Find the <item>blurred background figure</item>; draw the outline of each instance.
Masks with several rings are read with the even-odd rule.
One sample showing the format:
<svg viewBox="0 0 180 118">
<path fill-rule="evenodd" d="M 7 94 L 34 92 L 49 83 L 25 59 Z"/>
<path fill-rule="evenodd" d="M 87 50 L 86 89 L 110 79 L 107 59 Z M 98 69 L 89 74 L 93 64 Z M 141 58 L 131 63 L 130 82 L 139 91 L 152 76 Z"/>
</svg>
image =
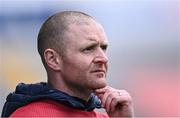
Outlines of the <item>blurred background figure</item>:
<svg viewBox="0 0 180 118">
<path fill-rule="evenodd" d="M 0 91 L 0 114 L 8 93 L 14 90 L 15 86 L 20 82 L 29 83 L 34 83 L 46 80 L 45 70 L 44 69 L 37 51 L 37 35 L 42 22 L 49 16 L 57 12 L 65 10 L 77 10 L 85 12 L 91 15 L 102 23 L 107 34 L 110 44 L 108 50 L 109 61 L 108 84 L 119 89 L 124 89 L 128 90 L 133 98 L 135 110 L 135 116 L 175 116 L 173 117 L 180 116 L 180 36 L 180 0 L 174 0 L 169 1 L 163 0 L 153 0 L 145 1 L 141 0 L 103 1 L 91 1 L 71 0 L 67 1 L 35 0 L 24 1 L 20 0 L 1 0 L 0 3 Z"/>
</svg>

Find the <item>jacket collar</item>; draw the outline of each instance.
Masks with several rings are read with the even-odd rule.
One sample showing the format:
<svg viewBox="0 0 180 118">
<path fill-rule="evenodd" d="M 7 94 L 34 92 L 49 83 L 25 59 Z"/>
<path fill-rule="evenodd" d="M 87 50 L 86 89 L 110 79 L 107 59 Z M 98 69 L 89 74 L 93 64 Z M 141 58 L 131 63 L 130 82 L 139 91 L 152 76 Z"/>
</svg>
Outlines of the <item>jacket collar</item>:
<svg viewBox="0 0 180 118">
<path fill-rule="evenodd" d="M 2 117 L 7 117 L 14 111 L 20 107 L 21 107 L 31 102 L 42 99 L 49 99 L 54 100 L 60 103 L 76 109 L 79 109 L 87 111 L 91 111 L 95 109 L 96 108 L 101 108 L 101 104 L 99 99 L 93 93 L 90 98 L 87 102 L 79 98 L 72 96 L 69 95 L 61 91 L 54 89 L 50 88 L 47 84 L 48 83 L 40 82 L 42 83 L 32 84 L 27 84 L 21 83 L 17 85 L 15 92 L 11 93 L 7 96 L 7 100 L 4 106 L 2 114 Z"/>
</svg>

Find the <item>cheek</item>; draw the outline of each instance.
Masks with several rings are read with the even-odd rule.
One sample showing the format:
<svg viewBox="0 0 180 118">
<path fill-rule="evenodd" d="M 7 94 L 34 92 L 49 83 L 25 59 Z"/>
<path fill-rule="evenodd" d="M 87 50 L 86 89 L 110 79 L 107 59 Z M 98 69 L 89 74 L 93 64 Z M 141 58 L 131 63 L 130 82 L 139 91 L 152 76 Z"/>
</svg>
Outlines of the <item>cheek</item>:
<svg viewBox="0 0 180 118">
<path fill-rule="evenodd" d="M 73 73 L 82 74 L 82 75 L 89 71 L 90 67 L 90 65 L 91 65 L 89 60 L 88 59 L 78 58 L 73 58 L 70 60 L 66 60 L 65 64 L 64 62 L 64 67 L 65 67 L 67 72 L 68 70 L 70 74 L 72 72 Z"/>
</svg>

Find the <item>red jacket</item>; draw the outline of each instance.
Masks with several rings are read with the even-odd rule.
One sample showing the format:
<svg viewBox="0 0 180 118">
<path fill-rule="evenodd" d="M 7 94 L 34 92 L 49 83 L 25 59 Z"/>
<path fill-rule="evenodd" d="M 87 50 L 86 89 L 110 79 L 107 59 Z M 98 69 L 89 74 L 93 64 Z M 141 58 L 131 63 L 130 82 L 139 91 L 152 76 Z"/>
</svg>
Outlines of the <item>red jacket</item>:
<svg viewBox="0 0 180 118">
<path fill-rule="evenodd" d="M 92 111 L 85 111 L 76 109 L 66 106 L 54 101 L 50 100 L 40 100 L 28 104 L 24 106 L 19 108 L 10 115 L 10 117 L 96 117 L 100 118 L 103 117 L 108 117 L 108 115 L 104 113 L 100 113 L 94 110 Z"/>
</svg>

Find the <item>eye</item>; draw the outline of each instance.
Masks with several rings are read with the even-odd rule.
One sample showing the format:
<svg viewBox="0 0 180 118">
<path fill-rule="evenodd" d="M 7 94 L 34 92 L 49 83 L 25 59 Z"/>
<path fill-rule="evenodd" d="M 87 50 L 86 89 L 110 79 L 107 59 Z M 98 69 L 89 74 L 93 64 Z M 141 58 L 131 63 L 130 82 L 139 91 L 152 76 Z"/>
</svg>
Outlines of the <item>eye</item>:
<svg viewBox="0 0 180 118">
<path fill-rule="evenodd" d="M 107 45 L 102 45 L 101 48 L 104 52 L 107 50 Z"/>
<path fill-rule="evenodd" d="M 82 52 L 89 53 L 95 50 L 96 46 L 94 45 L 88 47 L 82 50 L 84 51 Z"/>
</svg>

